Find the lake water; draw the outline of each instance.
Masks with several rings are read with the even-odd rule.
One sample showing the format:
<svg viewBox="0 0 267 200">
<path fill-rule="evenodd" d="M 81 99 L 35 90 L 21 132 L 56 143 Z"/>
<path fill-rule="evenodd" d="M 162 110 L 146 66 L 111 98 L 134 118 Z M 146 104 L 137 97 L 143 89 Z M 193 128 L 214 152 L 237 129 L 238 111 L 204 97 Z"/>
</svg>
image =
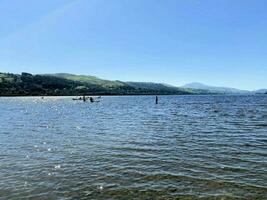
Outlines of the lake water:
<svg viewBox="0 0 267 200">
<path fill-rule="evenodd" d="M 155 96 L 148 96 L 102 97 L 101 102 L 96 103 L 73 101 L 71 97 L 49 97 L 42 99 L 38 97 L 8 98 L 0 98 L 0 200 L 20 199 L 151 199 L 267 199 L 267 94 L 257 96 L 159 96 L 159 105 L 154 104 Z"/>
</svg>

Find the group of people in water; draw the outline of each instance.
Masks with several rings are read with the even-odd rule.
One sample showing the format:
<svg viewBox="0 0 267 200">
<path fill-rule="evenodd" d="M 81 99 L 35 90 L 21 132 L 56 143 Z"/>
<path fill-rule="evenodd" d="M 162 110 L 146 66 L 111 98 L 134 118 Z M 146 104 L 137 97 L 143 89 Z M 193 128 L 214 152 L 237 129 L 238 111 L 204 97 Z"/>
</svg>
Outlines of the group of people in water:
<svg viewBox="0 0 267 200">
<path fill-rule="evenodd" d="M 92 104 L 94 102 L 98 102 L 100 101 L 96 101 L 93 97 L 87 97 L 84 95 L 81 97 L 77 98 L 73 98 L 73 100 L 80 100 L 84 102 L 86 102 L 89 98 L 89 100 Z M 95 97 L 99 99 L 100 98 L 102 97 L 100 95 L 99 97 Z"/>
<path fill-rule="evenodd" d="M 73 98 L 73 100 L 83 100 L 81 101 L 86 102 L 89 98 L 89 100 L 91 103 L 95 102 L 95 99 L 92 97 L 87 97 L 84 95 L 81 97 L 77 98 Z M 155 104 L 158 104 L 159 100 L 157 95 L 155 98 Z M 101 96 L 100 96 L 96 98 L 101 98 Z M 97 100 L 96 102 L 98 102 Z"/>
<path fill-rule="evenodd" d="M 91 97 L 89 97 L 90 102 L 93 103 L 94 101 L 95 100 Z M 85 96 L 83 96 L 82 100 L 85 102 L 87 100 Z"/>
</svg>

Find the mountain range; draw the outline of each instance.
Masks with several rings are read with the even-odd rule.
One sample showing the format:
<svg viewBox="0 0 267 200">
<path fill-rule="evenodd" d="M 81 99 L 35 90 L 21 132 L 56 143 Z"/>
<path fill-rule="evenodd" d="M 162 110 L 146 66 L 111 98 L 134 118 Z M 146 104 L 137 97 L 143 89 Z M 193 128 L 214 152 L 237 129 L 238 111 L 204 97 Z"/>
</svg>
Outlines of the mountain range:
<svg viewBox="0 0 267 200">
<path fill-rule="evenodd" d="M 25 72 L 20 74 L 4 73 L 0 73 L 0 96 L 16 96 L 39 95 L 160 95 L 160 94 L 164 95 L 209 94 L 243 94 L 266 93 L 265 89 L 254 91 L 239 90 L 234 88 L 220 87 L 209 86 L 199 83 L 192 83 L 179 87 L 178 87 L 163 83 L 143 82 L 125 82 L 116 80 L 114 81 L 102 79 L 94 76 L 84 75 L 78 75 L 65 73 L 47 74 L 41 74 L 33 75 Z"/>
<path fill-rule="evenodd" d="M 267 92 L 267 89 L 263 89 L 252 91 L 246 90 L 242 90 L 234 88 L 226 87 L 219 87 L 206 85 L 202 83 L 194 82 L 181 86 L 183 88 L 199 89 L 206 90 L 210 91 L 211 93 L 234 94 L 255 94 L 260 93 L 258 94 L 263 94 Z"/>
<path fill-rule="evenodd" d="M 198 89 L 209 90 L 210 92 L 217 93 L 229 93 L 240 94 L 249 93 L 250 91 L 245 90 L 241 90 L 234 88 L 223 87 L 219 87 L 211 86 L 196 82 L 192 82 L 194 83 L 185 84 L 187 85 L 182 86 L 182 88 L 187 88 Z"/>
</svg>

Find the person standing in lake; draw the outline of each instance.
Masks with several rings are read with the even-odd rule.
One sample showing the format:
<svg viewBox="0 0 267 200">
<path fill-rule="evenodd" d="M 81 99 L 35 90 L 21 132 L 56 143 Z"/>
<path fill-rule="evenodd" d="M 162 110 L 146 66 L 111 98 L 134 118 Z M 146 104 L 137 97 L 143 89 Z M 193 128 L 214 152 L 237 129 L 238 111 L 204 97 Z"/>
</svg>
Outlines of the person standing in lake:
<svg viewBox="0 0 267 200">
<path fill-rule="evenodd" d="M 156 96 L 155 103 L 156 104 L 158 104 L 158 96 Z"/>
</svg>

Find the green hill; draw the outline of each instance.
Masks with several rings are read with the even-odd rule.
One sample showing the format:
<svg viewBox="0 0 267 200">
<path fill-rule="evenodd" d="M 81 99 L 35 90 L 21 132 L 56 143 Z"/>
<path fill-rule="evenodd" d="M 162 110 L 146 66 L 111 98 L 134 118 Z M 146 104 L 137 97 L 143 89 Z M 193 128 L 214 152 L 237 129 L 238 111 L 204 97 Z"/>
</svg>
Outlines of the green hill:
<svg viewBox="0 0 267 200">
<path fill-rule="evenodd" d="M 42 95 L 40 96 L 49 95 L 117 95 L 156 95 L 164 94 L 168 95 L 173 94 L 192 94 L 203 93 L 198 90 L 190 90 L 167 85 L 158 83 L 147 83 L 129 82 L 113 81 L 101 79 L 93 76 L 77 75 L 62 73 L 54 74 L 34 75 L 27 73 L 18 74 L 4 73 L 0 73 L 0 96 L 27 96 Z"/>
<path fill-rule="evenodd" d="M 52 76 L 60 78 L 63 78 L 69 80 L 81 82 L 83 83 L 96 85 L 100 85 L 103 87 L 109 88 L 112 87 L 120 87 L 128 85 L 124 83 L 119 81 L 113 81 L 101 79 L 97 77 L 93 76 L 85 75 L 77 75 L 65 73 L 57 73 L 55 74 L 47 74 L 48 76 Z"/>
</svg>

